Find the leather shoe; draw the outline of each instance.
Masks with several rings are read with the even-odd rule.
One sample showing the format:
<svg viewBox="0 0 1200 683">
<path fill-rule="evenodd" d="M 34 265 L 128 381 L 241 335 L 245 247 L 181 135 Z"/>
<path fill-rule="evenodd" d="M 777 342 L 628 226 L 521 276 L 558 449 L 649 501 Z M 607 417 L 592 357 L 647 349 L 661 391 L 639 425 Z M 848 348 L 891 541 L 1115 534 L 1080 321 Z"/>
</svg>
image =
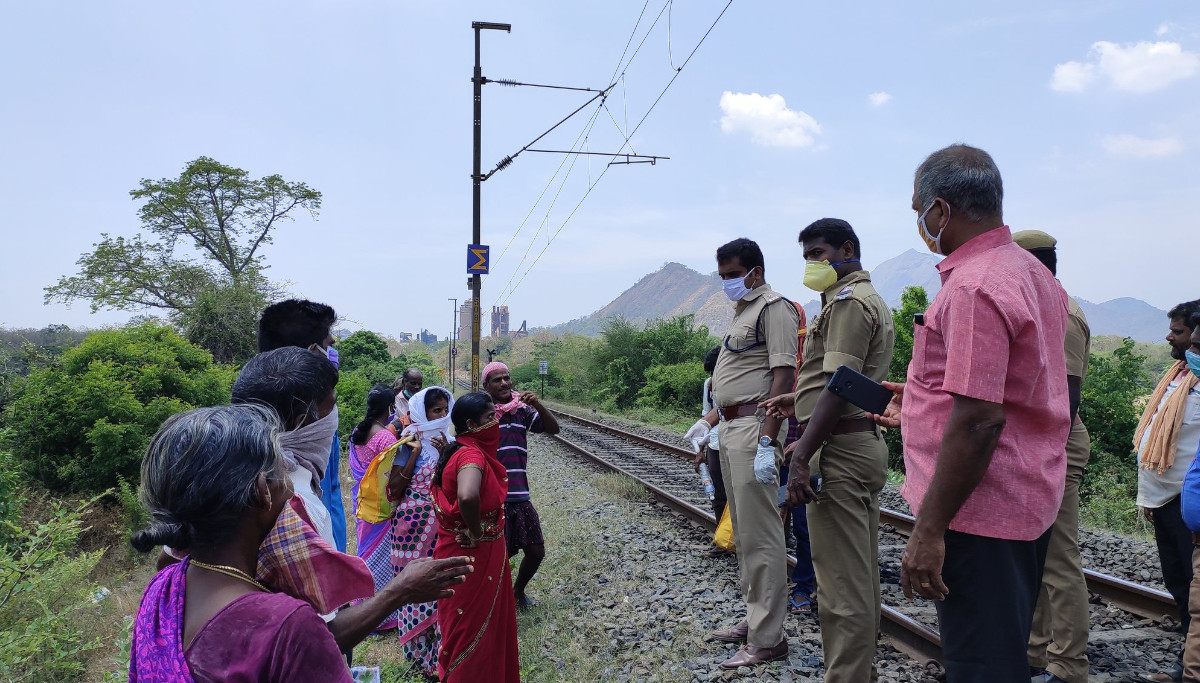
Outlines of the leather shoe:
<svg viewBox="0 0 1200 683">
<path fill-rule="evenodd" d="M 789 650 L 786 638 L 773 648 L 763 648 L 752 646 L 745 646 L 732 657 L 719 665 L 724 669 L 737 669 L 743 666 L 752 667 L 759 664 L 786 658 Z"/>
<path fill-rule="evenodd" d="M 744 620 L 732 627 L 725 629 L 713 632 L 711 637 L 715 640 L 732 643 L 740 643 L 746 640 L 748 633 L 748 622 Z"/>
</svg>

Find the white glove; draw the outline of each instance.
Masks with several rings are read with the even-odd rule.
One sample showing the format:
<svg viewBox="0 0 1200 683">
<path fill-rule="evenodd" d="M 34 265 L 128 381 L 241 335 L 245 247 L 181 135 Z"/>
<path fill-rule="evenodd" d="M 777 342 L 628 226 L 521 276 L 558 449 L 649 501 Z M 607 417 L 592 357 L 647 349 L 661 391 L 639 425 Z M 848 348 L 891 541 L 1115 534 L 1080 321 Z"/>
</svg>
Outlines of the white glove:
<svg viewBox="0 0 1200 683">
<path fill-rule="evenodd" d="M 703 419 L 696 422 L 686 433 L 684 438 L 692 444 L 694 450 L 699 452 L 711 429 L 707 421 Z"/>
<path fill-rule="evenodd" d="M 778 471 L 776 465 L 776 458 L 774 446 L 766 445 L 768 446 L 758 446 L 754 462 L 754 471 L 756 479 L 761 483 L 766 484 L 778 484 Z"/>
</svg>

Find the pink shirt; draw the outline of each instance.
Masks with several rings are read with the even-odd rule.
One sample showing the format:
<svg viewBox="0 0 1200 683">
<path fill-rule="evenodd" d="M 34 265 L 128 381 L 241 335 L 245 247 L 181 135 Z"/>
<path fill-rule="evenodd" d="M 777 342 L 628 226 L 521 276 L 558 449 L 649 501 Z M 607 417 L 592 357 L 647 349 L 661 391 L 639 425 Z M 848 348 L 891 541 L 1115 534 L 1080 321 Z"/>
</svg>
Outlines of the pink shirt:
<svg viewBox="0 0 1200 683">
<path fill-rule="evenodd" d="M 902 409 L 903 438 L 906 475 L 902 493 L 917 515 L 933 476 L 955 394 L 1003 405 L 1006 421 L 987 472 L 948 526 L 962 533 L 1013 540 L 1035 540 L 1054 522 L 1064 493 L 1066 460 L 1065 446 L 1070 426 L 1064 347 L 1068 296 L 1046 267 L 1013 242 L 1007 225 L 971 239 L 937 265 L 943 285 L 924 317 L 924 325 L 915 325 L 914 344 Z"/>
</svg>

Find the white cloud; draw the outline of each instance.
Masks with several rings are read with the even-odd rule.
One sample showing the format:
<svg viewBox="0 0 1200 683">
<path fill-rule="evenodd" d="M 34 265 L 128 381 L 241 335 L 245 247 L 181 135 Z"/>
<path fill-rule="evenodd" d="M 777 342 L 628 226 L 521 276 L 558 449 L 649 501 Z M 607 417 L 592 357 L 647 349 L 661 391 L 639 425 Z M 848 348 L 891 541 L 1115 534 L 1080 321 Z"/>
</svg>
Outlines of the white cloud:
<svg viewBox="0 0 1200 683">
<path fill-rule="evenodd" d="M 1183 145 L 1178 138 L 1169 136 L 1158 138 L 1144 138 L 1130 134 L 1121 134 L 1104 137 L 1100 143 L 1108 154 L 1119 157 L 1147 159 L 1168 157 L 1176 155 L 1182 151 Z"/>
<path fill-rule="evenodd" d="M 761 146 L 808 147 L 814 143 L 814 135 L 821 132 L 820 126 L 814 118 L 802 111 L 789 109 L 783 97 L 777 93 L 766 96 L 755 93 L 734 93 L 726 90 L 721 96 L 719 104 L 723 114 L 720 123 L 722 131 L 726 133 L 749 132 L 753 143 Z"/>
<path fill-rule="evenodd" d="M 1095 78 L 1095 65 L 1072 61 L 1056 65 L 1053 78 L 1050 87 L 1054 90 L 1062 92 L 1082 92 Z"/>
<path fill-rule="evenodd" d="M 1166 35 L 1171 29 L 1171 25 L 1167 22 L 1163 22 L 1155 31 L 1156 36 L 1160 37 Z"/>
<path fill-rule="evenodd" d="M 892 95 L 883 91 L 871 93 L 868 97 L 868 100 L 871 106 L 876 107 L 880 107 L 888 103 L 893 99 Z"/>
<path fill-rule="evenodd" d="M 1104 76 L 1116 89 L 1142 94 L 1162 89 L 1177 81 L 1192 77 L 1200 70 L 1200 55 L 1182 50 L 1180 43 L 1164 41 L 1120 45 L 1107 41 L 1098 41 L 1092 45 L 1087 64 L 1073 61 L 1056 65 L 1050 88 L 1064 92 L 1081 92 L 1099 76 Z"/>
</svg>

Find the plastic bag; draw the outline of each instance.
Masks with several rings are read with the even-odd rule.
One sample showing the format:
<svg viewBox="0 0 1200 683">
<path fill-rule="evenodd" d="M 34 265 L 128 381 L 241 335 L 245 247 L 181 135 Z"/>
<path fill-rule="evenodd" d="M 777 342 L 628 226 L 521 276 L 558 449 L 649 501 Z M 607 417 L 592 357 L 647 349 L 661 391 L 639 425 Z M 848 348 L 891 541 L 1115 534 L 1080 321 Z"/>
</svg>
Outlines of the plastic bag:
<svg viewBox="0 0 1200 683">
<path fill-rule="evenodd" d="M 730 552 L 735 552 L 736 548 L 733 535 L 733 529 L 728 506 L 723 511 L 723 512 L 714 535 L 713 540 L 714 544 L 721 548 Z"/>
</svg>

